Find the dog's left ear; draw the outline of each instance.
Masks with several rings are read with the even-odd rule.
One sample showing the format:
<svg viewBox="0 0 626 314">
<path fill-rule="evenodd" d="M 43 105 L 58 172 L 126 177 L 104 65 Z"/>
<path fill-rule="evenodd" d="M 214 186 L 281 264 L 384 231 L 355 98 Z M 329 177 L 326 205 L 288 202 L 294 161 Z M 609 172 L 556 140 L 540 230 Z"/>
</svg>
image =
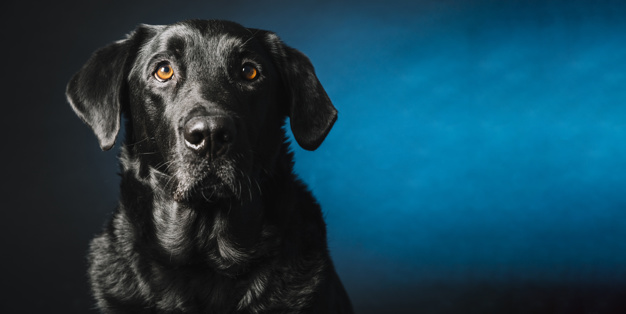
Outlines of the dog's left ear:
<svg viewBox="0 0 626 314">
<path fill-rule="evenodd" d="M 301 147 L 307 150 L 316 150 L 324 140 L 331 129 L 337 118 L 337 111 L 323 88 L 316 75 L 312 63 L 304 54 L 284 44 L 275 33 L 258 30 L 254 30 L 269 51 L 280 74 L 287 93 L 287 109 L 292 131 L 296 140 Z"/>
</svg>

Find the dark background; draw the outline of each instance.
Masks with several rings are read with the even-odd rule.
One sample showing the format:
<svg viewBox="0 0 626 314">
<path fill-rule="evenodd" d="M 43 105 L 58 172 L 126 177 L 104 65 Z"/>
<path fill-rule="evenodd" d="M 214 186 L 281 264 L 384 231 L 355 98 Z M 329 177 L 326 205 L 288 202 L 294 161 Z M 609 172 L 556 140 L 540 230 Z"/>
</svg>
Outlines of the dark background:
<svg viewBox="0 0 626 314">
<path fill-rule="evenodd" d="M 122 38 L 139 23 L 165 24 L 188 18 L 230 19 L 251 27 L 275 30 L 286 43 L 308 54 L 341 116 L 321 149 L 309 153 L 295 146 L 297 172 L 308 182 L 324 208 L 329 230 L 329 243 L 336 265 L 358 313 L 626 313 L 626 6 L 619 1 L 387 1 L 318 1 L 74 1 L 5 3 L 1 23 L 2 78 L 1 125 L 3 183 L 0 227 L 1 277 L 0 313 L 88 313 L 93 307 L 85 274 L 87 245 L 115 207 L 118 193 L 117 151 L 102 153 L 92 133 L 74 115 L 64 97 L 65 84 L 95 49 Z"/>
</svg>

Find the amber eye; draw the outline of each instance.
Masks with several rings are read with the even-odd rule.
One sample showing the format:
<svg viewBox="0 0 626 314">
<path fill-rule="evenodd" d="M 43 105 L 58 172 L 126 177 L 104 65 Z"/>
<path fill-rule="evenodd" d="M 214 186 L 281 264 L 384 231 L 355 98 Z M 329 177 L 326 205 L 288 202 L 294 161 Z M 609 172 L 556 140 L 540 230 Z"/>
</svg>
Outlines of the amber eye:
<svg viewBox="0 0 626 314">
<path fill-rule="evenodd" d="M 247 63 L 243 65 L 241 72 L 242 77 L 247 80 L 254 80 L 258 75 L 258 71 L 256 67 L 251 64 Z"/>
<path fill-rule="evenodd" d="M 162 81 L 166 81 L 173 77 L 174 72 L 170 64 L 165 62 L 160 64 L 159 64 L 155 73 L 155 77 L 159 80 Z"/>
</svg>

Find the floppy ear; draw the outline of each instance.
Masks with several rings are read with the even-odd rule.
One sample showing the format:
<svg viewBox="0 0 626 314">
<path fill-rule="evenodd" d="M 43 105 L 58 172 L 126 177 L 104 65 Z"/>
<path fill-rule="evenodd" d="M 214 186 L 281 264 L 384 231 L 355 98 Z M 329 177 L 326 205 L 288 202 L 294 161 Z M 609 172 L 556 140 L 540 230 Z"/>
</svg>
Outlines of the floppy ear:
<svg viewBox="0 0 626 314">
<path fill-rule="evenodd" d="M 73 77 L 67 85 L 66 96 L 75 113 L 93 130 L 98 139 L 101 149 L 106 151 L 113 147 L 115 140 L 120 128 L 122 102 L 126 101 L 127 88 L 126 81 L 138 48 L 138 44 L 146 35 L 149 31 L 149 26 L 142 25 L 125 39 L 111 44 L 96 51 L 87 62 Z"/>
<path fill-rule="evenodd" d="M 337 112 L 317 77 L 310 61 L 303 53 L 284 44 L 274 32 L 264 32 L 264 43 L 268 46 L 280 74 L 287 93 L 287 110 L 291 125 L 291 129 L 298 144 L 306 150 L 316 150 L 324 140 L 331 129 L 337 118 Z"/>
</svg>

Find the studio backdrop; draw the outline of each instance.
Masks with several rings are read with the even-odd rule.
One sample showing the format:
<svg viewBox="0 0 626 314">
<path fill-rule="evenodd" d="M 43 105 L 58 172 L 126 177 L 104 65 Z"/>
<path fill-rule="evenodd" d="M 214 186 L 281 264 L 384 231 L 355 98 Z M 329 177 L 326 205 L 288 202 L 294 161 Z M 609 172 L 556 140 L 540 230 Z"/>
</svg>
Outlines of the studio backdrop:
<svg viewBox="0 0 626 314">
<path fill-rule="evenodd" d="M 115 206 L 119 195 L 118 147 L 102 153 L 92 132 L 74 115 L 64 96 L 66 83 L 96 49 L 123 38 L 139 24 L 167 24 L 190 18 L 233 20 L 245 26 L 275 31 L 287 44 L 305 53 L 315 66 L 319 78 L 340 114 L 336 124 L 321 147 L 312 153 L 292 144 L 296 172 L 309 186 L 321 205 L 327 222 L 330 251 L 357 313 L 626 313 L 626 18 L 626 5 L 619 1 L 419 1 L 184 1 L 70 1 L 10 4 L 2 25 L 3 83 L 2 154 L 4 171 L 2 241 L 3 296 L 1 313 L 86 313 L 94 309 L 86 277 L 86 254 L 89 240 L 98 233 Z"/>
</svg>

